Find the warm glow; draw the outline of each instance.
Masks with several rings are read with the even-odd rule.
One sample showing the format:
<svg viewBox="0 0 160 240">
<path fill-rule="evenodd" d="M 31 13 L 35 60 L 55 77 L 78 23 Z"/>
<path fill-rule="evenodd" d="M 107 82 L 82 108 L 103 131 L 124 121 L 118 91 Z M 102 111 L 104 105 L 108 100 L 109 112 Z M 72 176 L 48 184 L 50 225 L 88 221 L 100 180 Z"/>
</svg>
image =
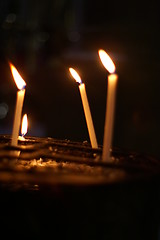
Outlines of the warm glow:
<svg viewBox="0 0 160 240">
<path fill-rule="evenodd" d="M 14 66 L 14 65 L 10 63 L 10 68 L 15 82 L 19 90 L 21 90 L 25 88 L 26 84 L 25 82 L 20 75 L 17 70 Z"/>
<path fill-rule="evenodd" d="M 100 59 L 101 59 L 102 63 L 107 70 L 111 73 L 114 73 L 115 71 L 115 66 L 113 62 L 109 56 L 105 51 L 101 49 L 101 50 L 98 51 Z"/>
<path fill-rule="evenodd" d="M 27 132 L 28 128 L 28 124 L 27 115 L 26 113 L 23 117 L 22 121 L 21 134 L 23 137 Z"/>
<path fill-rule="evenodd" d="M 69 70 L 71 74 L 76 81 L 76 82 L 81 83 L 82 83 L 81 79 L 79 75 L 73 68 L 69 68 Z"/>
</svg>

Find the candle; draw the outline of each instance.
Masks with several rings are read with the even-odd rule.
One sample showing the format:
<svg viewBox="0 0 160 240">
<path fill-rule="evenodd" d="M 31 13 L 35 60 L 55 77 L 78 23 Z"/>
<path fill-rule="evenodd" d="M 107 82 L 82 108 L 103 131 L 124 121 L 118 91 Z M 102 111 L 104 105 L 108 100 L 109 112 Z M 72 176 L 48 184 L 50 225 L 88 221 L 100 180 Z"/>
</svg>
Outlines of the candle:
<svg viewBox="0 0 160 240">
<path fill-rule="evenodd" d="M 118 77 L 116 73 L 115 75 L 115 66 L 113 62 L 106 52 L 103 50 L 99 50 L 99 56 L 104 66 L 110 73 L 108 77 L 108 86 L 107 93 L 106 112 L 105 121 L 104 134 L 103 143 L 102 160 L 107 162 L 111 162 L 110 151 L 112 143 L 113 132 L 114 114 L 115 103 L 116 91 Z"/>
<path fill-rule="evenodd" d="M 78 84 L 79 82 L 79 88 L 81 96 L 83 107 L 85 115 L 87 125 L 90 138 L 92 148 L 98 148 L 98 146 L 95 132 L 94 128 L 91 114 L 89 105 L 86 92 L 85 86 L 84 82 L 83 84 L 79 75 L 73 68 L 69 68 L 69 70 L 71 74 L 76 81 Z"/>
<path fill-rule="evenodd" d="M 11 143 L 11 145 L 16 146 L 17 146 L 18 140 L 19 131 L 21 118 L 22 109 L 24 100 L 25 92 L 25 88 L 26 84 L 25 82 L 20 75 L 14 66 L 10 62 L 10 68 L 15 82 L 19 91 L 17 91 L 17 98 L 15 111 L 13 127 Z"/>
<path fill-rule="evenodd" d="M 24 115 L 22 119 L 21 132 L 21 136 L 18 137 L 19 140 L 24 141 L 25 140 L 24 136 L 26 135 L 28 128 L 28 123 L 27 114 L 24 114 Z"/>
</svg>

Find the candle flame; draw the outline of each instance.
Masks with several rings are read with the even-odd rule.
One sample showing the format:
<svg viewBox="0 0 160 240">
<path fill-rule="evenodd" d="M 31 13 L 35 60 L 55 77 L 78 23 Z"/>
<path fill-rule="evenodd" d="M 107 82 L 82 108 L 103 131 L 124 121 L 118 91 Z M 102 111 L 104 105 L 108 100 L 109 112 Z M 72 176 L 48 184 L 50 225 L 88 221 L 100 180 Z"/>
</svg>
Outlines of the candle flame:
<svg viewBox="0 0 160 240">
<path fill-rule="evenodd" d="M 98 52 L 99 54 L 100 60 L 101 58 L 102 63 L 107 70 L 111 73 L 114 73 L 115 71 L 115 66 L 112 60 L 109 56 L 104 50 L 100 49 Z"/>
<path fill-rule="evenodd" d="M 28 128 L 28 123 L 27 114 L 24 114 L 22 121 L 21 134 L 22 136 L 26 135 Z"/>
<path fill-rule="evenodd" d="M 76 81 L 76 82 L 81 83 L 82 83 L 82 81 L 79 75 L 73 68 L 69 68 L 69 70 L 71 74 Z"/>
<path fill-rule="evenodd" d="M 10 68 L 15 82 L 19 90 L 21 90 L 25 88 L 26 84 L 25 82 L 20 75 L 17 70 L 14 66 L 14 65 L 10 63 Z"/>
</svg>

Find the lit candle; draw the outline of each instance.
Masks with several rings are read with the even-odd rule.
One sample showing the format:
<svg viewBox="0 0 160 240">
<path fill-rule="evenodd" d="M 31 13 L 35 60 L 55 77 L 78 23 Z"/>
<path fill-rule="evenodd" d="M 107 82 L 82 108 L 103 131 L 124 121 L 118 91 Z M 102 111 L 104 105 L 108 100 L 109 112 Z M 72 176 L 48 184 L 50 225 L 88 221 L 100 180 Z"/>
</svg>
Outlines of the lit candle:
<svg viewBox="0 0 160 240">
<path fill-rule="evenodd" d="M 24 141 L 25 140 L 24 136 L 26 135 L 28 128 L 28 123 L 27 114 L 24 114 L 23 118 L 22 119 L 21 132 L 21 136 L 18 137 L 18 139 Z"/>
<path fill-rule="evenodd" d="M 89 134 L 92 148 L 98 148 L 97 140 L 96 137 L 94 128 L 92 119 L 89 105 L 86 92 L 85 86 L 84 82 L 83 84 L 79 75 L 73 68 L 69 68 L 69 70 L 71 74 L 76 81 L 79 85 L 79 88 L 81 96 L 83 107 L 84 111 L 87 124 Z"/>
<path fill-rule="evenodd" d="M 115 104 L 116 92 L 117 83 L 118 77 L 116 73 L 115 75 L 115 66 L 113 62 L 106 52 L 103 50 L 99 50 L 99 56 L 104 66 L 109 72 L 110 73 L 108 77 L 108 86 L 107 93 L 106 112 L 105 121 L 104 134 L 103 143 L 102 160 L 108 162 L 110 162 L 111 161 L 110 152 L 112 144 L 113 131 L 114 115 Z"/>
<path fill-rule="evenodd" d="M 14 66 L 10 63 L 10 68 L 15 82 L 19 91 L 17 91 L 17 98 L 15 111 L 13 127 L 11 143 L 11 145 L 16 146 L 17 146 L 18 140 L 19 130 L 20 126 L 21 116 L 23 104 L 25 93 L 25 88 L 26 84 L 25 82 L 20 75 Z"/>
</svg>

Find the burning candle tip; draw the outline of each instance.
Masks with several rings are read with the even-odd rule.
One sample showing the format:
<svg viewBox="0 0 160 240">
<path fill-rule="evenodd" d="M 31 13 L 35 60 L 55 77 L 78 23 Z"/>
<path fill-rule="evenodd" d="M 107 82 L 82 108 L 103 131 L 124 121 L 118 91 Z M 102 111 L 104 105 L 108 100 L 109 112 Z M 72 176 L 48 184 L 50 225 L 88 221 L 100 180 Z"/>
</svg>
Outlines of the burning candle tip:
<svg viewBox="0 0 160 240">
<path fill-rule="evenodd" d="M 109 72 L 110 73 L 112 74 L 115 73 L 116 68 L 115 65 L 110 57 L 104 50 L 100 49 L 98 52 L 100 59 L 103 65 Z"/>
<path fill-rule="evenodd" d="M 69 70 L 72 76 L 76 81 L 77 83 L 82 84 L 82 82 L 81 78 L 77 72 L 77 71 L 70 67 Z"/>
<path fill-rule="evenodd" d="M 16 84 L 18 89 L 20 90 L 24 90 L 26 86 L 26 83 L 20 75 L 16 68 L 15 67 L 10 61 L 9 64 L 13 78 Z"/>
</svg>

